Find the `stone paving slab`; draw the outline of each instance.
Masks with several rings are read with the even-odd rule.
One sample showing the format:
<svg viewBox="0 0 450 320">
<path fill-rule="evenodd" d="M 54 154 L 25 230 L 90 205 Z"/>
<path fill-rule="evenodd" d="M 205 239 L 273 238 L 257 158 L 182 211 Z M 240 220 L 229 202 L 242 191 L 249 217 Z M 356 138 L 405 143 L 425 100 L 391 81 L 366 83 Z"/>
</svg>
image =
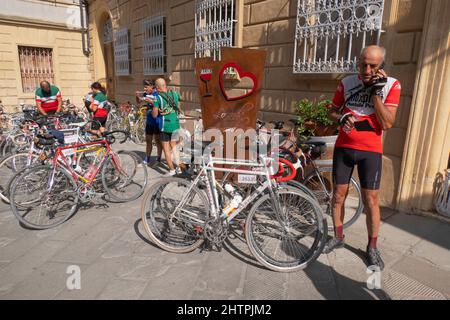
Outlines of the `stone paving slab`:
<svg viewBox="0 0 450 320">
<path fill-rule="evenodd" d="M 110 203 L 107 207 L 82 208 L 68 221 L 54 230 L 34 231 L 22 228 L 5 204 L 0 204 L 0 299 L 196 299 L 200 300 L 219 299 L 448 299 L 450 295 L 450 248 L 449 225 L 437 220 L 395 212 L 384 208 L 379 245 L 387 268 L 381 275 L 381 290 L 369 290 L 366 283 L 368 276 L 364 252 L 367 241 L 367 234 L 364 214 L 346 232 L 346 247 L 330 254 L 321 256 L 307 269 L 289 274 L 272 272 L 262 267 L 250 253 L 240 230 L 232 236 L 220 252 L 197 250 L 187 254 L 175 254 L 163 251 L 150 242 L 140 219 L 141 199 L 125 204 Z M 68 275 L 67 268 L 71 265 L 78 265 L 81 271 L 81 290 L 69 290 L 66 285 Z M 160 175 L 159 171 L 149 169 L 150 184 Z M 129 149 L 143 150 L 135 145 L 127 145 Z"/>
<path fill-rule="evenodd" d="M 392 271 L 400 272 L 404 275 L 412 279 L 416 279 L 419 278 L 421 283 L 431 288 L 434 288 L 443 294 L 450 298 L 450 272 L 446 270 L 440 269 L 426 261 L 409 256 L 405 256 L 392 267 Z M 428 275 L 425 277 L 422 275 Z"/>
<path fill-rule="evenodd" d="M 15 283 L 21 281 L 34 272 L 39 267 L 46 262 L 57 252 L 68 245 L 68 242 L 51 240 L 53 241 L 47 241 L 35 247 L 19 258 L 10 263 L 0 270 L 0 295 L 9 293 L 5 290 Z"/>
<path fill-rule="evenodd" d="M 60 292 L 66 288 L 66 281 L 68 276 L 67 271 L 68 263 L 52 262 L 46 262 L 35 270 L 26 278 L 13 287 L 11 292 L 1 298 L 8 299 L 54 299 Z"/>
</svg>

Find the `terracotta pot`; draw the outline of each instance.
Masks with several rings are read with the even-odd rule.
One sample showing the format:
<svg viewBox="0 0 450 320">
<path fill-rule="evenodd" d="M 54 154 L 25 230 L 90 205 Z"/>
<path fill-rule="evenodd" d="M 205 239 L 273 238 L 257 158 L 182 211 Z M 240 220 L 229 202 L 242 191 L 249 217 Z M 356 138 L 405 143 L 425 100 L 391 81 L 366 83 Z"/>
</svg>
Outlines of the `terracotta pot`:
<svg viewBox="0 0 450 320">
<path fill-rule="evenodd" d="M 306 130 L 313 132 L 316 128 L 316 122 L 312 121 L 305 121 L 303 125 Z"/>
<path fill-rule="evenodd" d="M 331 136 L 335 134 L 338 127 L 337 125 L 331 125 L 327 126 L 322 124 L 317 124 L 315 132 L 315 136 Z"/>
</svg>

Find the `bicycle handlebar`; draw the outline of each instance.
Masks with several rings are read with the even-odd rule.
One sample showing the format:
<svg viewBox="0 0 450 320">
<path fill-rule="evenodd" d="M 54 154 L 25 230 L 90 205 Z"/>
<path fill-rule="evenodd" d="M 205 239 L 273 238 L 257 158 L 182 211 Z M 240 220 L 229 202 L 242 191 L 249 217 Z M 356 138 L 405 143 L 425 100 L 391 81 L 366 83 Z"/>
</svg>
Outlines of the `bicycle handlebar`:
<svg viewBox="0 0 450 320">
<path fill-rule="evenodd" d="M 278 164 L 279 168 L 278 172 L 270 177 L 274 179 L 279 183 L 289 181 L 295 178 L 297 171 L 294 166 L 291 162 L 287 160 L 282 158 L 278 158 Z M 289 176 L 284 177 L 282 176 L 285 170 L 282 164 L 288 166 L 291 172 Z"/>
</svg>

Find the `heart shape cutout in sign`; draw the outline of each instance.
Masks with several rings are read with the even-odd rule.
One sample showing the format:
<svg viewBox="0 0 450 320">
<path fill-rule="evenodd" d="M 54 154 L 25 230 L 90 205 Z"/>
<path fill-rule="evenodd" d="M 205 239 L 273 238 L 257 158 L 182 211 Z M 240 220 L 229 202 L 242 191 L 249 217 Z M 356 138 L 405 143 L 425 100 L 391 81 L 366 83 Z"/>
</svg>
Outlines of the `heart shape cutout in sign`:
<svg viewBox="0 0 450 320">
<path fill-rule="evenodd" d="M 249 96 L 255 91 L 258 86 L 258 82 L 256 77 L 253 73 L 249 72 L 243 71 L 240 65 L 234 62 L 227 62 L 222 68 L 219 75 L 219 79 L 221 90 L 223 95 L 227 101 L 233 101 L 243 99 Z M 235 96 L 228 96 L 224 86 L 224 82 L 223 78 L 225 70 L 229 68 L 233 68 L 238 72 L 240 80 L 241 79 L 246 78 L 250 78 L 253 82 L 253 86 L 251 90 L 243 95 Z"/>
</svg>

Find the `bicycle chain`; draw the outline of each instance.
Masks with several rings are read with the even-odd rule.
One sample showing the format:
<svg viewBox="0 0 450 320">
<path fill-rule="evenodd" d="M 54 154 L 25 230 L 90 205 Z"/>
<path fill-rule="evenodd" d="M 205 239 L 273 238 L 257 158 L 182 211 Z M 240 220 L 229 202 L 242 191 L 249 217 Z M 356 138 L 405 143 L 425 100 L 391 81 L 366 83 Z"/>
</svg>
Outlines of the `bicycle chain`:
<svg viewBox="0 0 450 320">
<path fill-rule="evenodd" d="M 217 219 L 213 217 L 206 220 L 204 231 L 204 236 L 209 242 L 217 247 L 221 247 L 222 244 L 228 237 L 229 226 L 221 219 Z"/>
</svg>

